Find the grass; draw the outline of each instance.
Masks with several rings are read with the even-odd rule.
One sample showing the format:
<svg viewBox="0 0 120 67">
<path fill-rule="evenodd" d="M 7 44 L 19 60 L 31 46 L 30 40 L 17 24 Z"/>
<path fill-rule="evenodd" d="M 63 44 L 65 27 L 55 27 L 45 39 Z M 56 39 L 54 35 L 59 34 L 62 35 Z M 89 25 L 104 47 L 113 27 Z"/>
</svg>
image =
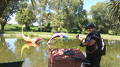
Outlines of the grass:
<svg viewBox="0 0 120 67">
<path fill-rule="evenodd" d="M 120 36 L 112 35 L 104 34 L 100 35 L 102 36 L 102 38 L 110 40 L 120 40 Z"/>
<path fill-rule="evenodd" d="M 37 37 L 35 36 L 39 37 L 37 36 L 45 38 L 51 38 L 49 37 L 53 35 L 53 33 L 49 32 L 24 32 L 25 35 L 32 37 Z M 112 35 L 105 34 L 101 34 L 101 36 L 103 39 L 112 40 L 120 40 L 120 36 Z M 78 34 L 68 33 L 66 33 L 64 34 L 68 35 L 70 39 L 76 39 L 76 35 Z M 21 32 L 16 32 L 18 31 L 14 32 L 16 31 L 6 31 L 5 34 L 21 34 Z M 84 37 L 87 35 L 83 34 L 79 34 Z"/>
</svg>

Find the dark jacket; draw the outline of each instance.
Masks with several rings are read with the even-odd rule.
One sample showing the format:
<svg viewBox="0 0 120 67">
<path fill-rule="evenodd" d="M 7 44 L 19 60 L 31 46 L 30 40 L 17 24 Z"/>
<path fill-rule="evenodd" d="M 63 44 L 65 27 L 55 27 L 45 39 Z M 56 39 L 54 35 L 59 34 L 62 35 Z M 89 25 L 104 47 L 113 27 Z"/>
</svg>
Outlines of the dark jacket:
<svg viewBox="0 0 120 67">
<path fill-rule="evenodd" d="M 101 37 L 99 32 L 95 31 L 90 33 L 89 33 L 86 38 L 85 41 L 86 42 L 90 42 L 91 40 L 95 40 L 96 42 L 94 45 L 90 46 L 86 46 L 86 54 L 97 54 L 95 53 L 99 54 L 98 53 L 100 54 L 101 53 L 102 43 L 101 45 L 102 41 L 101 43 Z"/>
</svg>

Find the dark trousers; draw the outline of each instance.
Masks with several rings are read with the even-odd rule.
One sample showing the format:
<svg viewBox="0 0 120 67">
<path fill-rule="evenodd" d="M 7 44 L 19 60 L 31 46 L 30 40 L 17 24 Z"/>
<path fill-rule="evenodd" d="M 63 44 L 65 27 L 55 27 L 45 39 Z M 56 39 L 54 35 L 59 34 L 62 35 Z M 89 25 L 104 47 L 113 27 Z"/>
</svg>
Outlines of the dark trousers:
<svg viewBox="0 0 120 67">
<path fill-rule="evenodd" d="M 91 63 L 90 64 L 86 64 L 85 67 L 100 67 L 101 55 L 99 54 L 89 54 L 91 55 L 87 55 L 86 60 L 87 60 Z"/>
</svg>

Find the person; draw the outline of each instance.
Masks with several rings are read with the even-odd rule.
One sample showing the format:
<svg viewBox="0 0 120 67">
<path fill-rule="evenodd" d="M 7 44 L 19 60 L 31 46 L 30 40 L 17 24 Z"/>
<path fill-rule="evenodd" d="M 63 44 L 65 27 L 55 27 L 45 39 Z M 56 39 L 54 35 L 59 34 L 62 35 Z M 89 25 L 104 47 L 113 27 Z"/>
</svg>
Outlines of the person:
<svg viewBox="0 0 120 67">
<path fill-rule="evenodd" d="M 79 37 L 78 37 L 81 43 L 80 42 L 80 46 L 83 46 L 81 47 L 86 46 L 86 61 L 90 63 L 91 64 L 85 64 L 85 67 L 100 67 L 101 55 L 102 57 L 101 48 L 102 48 L 101 41 L 101 37 L 99 32 L 95 30 L 95 28 L 94 24 L 90 23 L 86 25 L 86 29 L 88 33 L 89 34 L 85 37 L 87 38 L 84 38 L 79 35 Z"/>
</svg>

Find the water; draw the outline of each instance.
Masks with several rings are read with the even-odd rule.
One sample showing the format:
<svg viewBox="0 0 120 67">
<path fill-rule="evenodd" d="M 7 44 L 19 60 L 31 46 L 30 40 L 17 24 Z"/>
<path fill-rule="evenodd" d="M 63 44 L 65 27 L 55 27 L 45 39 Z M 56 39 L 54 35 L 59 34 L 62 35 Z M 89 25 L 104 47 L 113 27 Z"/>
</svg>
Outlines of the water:
<svg viewBox="0 0 120 67">
<path fill-rule="evenodd" d="M 35 48 L 36 47 L 30 47 L 29 49 L 25 49 L 23 53 L 23 54 L 22 58 L 20 52 L 23 45 L 27 43 L 22 39 L 18 38 L 10 38 L 0 37 L 0 63 L 12 62 L 19 61 L 24 61 L 22 65 L 22 67 L 48 67 L 48 48 L 46 44 L 46 42 L 49 40 L 44 39 L 43 45 L 39 47 Z M 111 41 L 107 40 L 106 39 L 105 43 L 107 46 L 107 52 L 106 56 L 103 56 L 101 63 L 102 65 L 100 66 L 105 67 L 120 67 L 120 53 L 119 55 L 120 47 L 119 49 L 120 45 L 120 41 L 112 40 Z M 76 39 L 63 40 L 61 39 L 55 39 L 57 40 L 53 40 L 51 44 L 52 44 L 52 48 L 78 48 L 83 52 L 84 52 L 84 48 L 79 46 L 79 41 Z M 111 60 L 113 61 L 108 61 Z M 116 65 L 118 66 L 115 66 Z"/>
</svg>

